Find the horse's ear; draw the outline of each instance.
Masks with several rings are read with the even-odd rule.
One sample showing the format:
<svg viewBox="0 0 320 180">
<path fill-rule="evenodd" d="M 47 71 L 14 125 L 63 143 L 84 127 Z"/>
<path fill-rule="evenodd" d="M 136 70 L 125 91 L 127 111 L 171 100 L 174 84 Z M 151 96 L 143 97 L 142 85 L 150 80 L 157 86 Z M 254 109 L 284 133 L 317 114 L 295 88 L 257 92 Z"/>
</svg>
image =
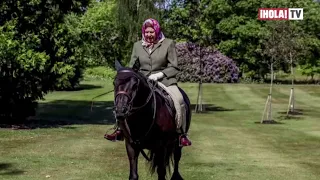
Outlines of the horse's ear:
<svg viewBox="0 0 320 180">
<path fill-rule="evenodd" d="M 140 71 L 139 70 L 140 64 L 139 60 L 136 60 L 133 66 L 132 65 L 132 69 L 136 72 Z"/>
<path fill-rule="evenodd" d="M 135 72 L 138 72 L 140 70 L 136 67 L 134 67 L 131 69 Z"/>
<path fill-rule="evenodd" d="M 118 60 L 115 60 L 115 67 L 117 71 L 122 68 L 122 66 Z"/>
</svg>

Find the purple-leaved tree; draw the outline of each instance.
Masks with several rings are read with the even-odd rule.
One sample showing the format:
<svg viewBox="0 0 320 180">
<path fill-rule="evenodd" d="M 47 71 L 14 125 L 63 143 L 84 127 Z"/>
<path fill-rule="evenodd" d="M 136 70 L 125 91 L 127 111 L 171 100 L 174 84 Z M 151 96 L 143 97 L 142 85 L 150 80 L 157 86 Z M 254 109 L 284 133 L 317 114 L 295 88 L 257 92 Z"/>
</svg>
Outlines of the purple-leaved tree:
<svg viewBox="0 0 320 180">
<path fill-rule="evenodd" d="M 177 43 L 176 46 L 179 62 L 179 67 L 181 68 L 181 72 L 177 75 L 178 81 L 183 82 L 199 82 L 202 75 L 202 83 L 237 83 L 239 79 L 239 69 L 234 61 L 230 58 L 224 55 L 216 49 L 207 47 L 201 47 L 201 57 L 200 54 L 200 47 L 193 43 L 189 43 L 183 42 L 185 43 Z M 200 70 L 200 63 L 202 63 L 202 67 Z"/>
</svg>

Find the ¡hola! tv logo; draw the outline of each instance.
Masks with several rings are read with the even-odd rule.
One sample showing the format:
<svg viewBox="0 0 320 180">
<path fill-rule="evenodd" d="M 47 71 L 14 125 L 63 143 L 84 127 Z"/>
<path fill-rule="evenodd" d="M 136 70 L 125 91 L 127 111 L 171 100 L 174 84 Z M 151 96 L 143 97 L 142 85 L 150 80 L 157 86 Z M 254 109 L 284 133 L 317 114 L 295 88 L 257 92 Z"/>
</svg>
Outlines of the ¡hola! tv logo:
<svg viewBox="0 0 320 180">
<path fill-rule="evenodd" d="M 259 20 L 303 20 L 303 8 L 259 8 L 258 17 Z"/>
</svg>

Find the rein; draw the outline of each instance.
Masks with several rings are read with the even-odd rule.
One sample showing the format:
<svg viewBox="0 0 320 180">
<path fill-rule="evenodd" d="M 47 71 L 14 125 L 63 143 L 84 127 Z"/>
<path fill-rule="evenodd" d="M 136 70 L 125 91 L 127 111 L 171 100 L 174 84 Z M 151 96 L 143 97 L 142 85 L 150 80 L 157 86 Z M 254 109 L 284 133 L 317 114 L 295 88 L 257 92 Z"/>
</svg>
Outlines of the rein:
<svg viewBox="0 0 320 180">
<path fill-rule="evenodd" d="M 91 109 L 91 113 L 93 109 L 94 99 L 95 99 L 102 96 L 110 93 L 114 91 L 115 90 L 111 90 L 111 91 L 101 94 L 93 98 L 92 97 Z"/>
</svg>

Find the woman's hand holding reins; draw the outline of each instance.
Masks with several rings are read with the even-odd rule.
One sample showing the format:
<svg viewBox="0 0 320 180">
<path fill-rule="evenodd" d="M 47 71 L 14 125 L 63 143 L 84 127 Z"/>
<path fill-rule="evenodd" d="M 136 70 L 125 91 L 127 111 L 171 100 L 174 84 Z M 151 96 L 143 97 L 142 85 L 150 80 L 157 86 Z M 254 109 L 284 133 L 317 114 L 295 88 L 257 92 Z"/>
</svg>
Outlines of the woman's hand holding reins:
<svg viewBox="0 0 320 180">
<path fill-rule="evenodd" d="M 158 72 L 160 73 L 153 74 L 148 77 L 148 78 L 153 80 L 156 81 L 164 77 L 164 74 L 162 72 Z"/>
</svg>

